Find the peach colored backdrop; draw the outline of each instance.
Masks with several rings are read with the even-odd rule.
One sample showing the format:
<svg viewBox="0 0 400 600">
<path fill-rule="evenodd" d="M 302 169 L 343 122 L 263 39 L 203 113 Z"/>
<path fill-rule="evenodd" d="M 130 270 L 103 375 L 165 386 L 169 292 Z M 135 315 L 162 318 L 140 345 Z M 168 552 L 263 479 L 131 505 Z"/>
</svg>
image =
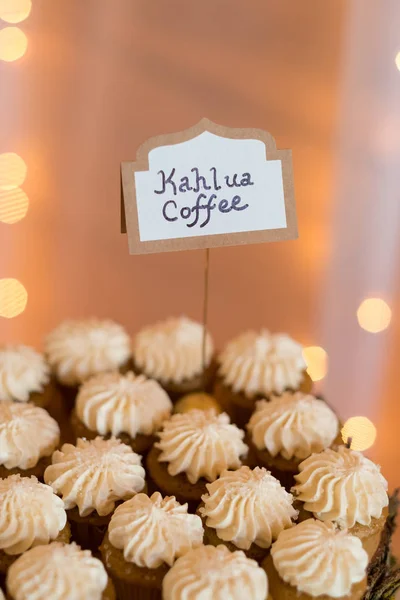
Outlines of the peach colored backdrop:
<svg viewBox="0 0 400 600">
<path fill-rule="evenodd" d="M 201 318 L 204 253 L 199 251 L 130 258 L 125 237 L 119 234 L 119 163 L 134 158 L 137 146 L 151 135 L 187 128 L 204 116 L 228 126 L 265 128 L 275 136 L 279 147 L 293 149 L 300 241 L 211 250 L 210 327 L 219 345 L 244 328 L 265 326 L 288 332 L 305 344 L 323 345 L 330 357 L 330 374 L 321 386 L 344 417 L 364 413 L 377 423 L 379 439 L 369 454 L 381 463 L 391 487 L 400 484 L 398 430 L 400 412 L 398 362 L 400 353 L 399 246 L 399 194 L 395 176 L 400 152 L 398 117 L 400 75 L 393 64 L 397 44 L 400 50 L 400 12 L 397 0 L 380 3 L 361 0 L 197 0 L 34 0 L 32 13 L 21 26 L 30 40 L 26 56 L 16 63 L 0 63 L 0 152 L 16 151 L 27 163 L 28 175 L 24 188 L 30 199 L 29 215 L 17 225 L 0 225 L 0 277 L 18 277 L 30 293 L 27 309 L 20 317 L 10 320 L 0 319 L 1 339 L 40 345 L 44 334 L 65 317 L 109 316 L 125 324 L 131 333 L 142 325 L 175 313 Z M 393 310 L 393 321 L 387 332 L 374 336 L 359 329 L 355 314 L 359 302 L 371 293 L 385 297 Z"/>
</svg>

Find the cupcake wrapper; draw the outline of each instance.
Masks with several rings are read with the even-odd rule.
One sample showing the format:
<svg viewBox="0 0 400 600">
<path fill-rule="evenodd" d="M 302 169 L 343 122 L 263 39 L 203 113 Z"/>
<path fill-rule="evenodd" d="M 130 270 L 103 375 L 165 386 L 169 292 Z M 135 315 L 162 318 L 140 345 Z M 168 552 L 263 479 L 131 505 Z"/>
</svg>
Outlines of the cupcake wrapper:
<svg viewBox="0 0 400 600">
<path fill-rule="evenodd" d="M 161 590 L 139 586 L 119 579 L 113 578 L 113 581 L 117 596 L 118 600 L 161 600 L 162 598 Z"/>
</svg>

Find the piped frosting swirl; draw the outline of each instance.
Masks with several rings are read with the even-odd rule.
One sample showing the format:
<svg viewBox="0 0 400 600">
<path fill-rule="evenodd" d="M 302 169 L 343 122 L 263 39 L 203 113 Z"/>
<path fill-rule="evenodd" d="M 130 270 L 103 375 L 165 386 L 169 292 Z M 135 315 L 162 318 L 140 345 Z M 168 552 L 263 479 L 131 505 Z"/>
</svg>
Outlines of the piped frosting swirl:
<svg viewBox="0 0 400 600">
<path fill-rule="evenodd" d="M 95 511 L 101 516 L 110 514 L 114 509 L 116 501 L 125 500 L 142 491 L 145 485 L 145 472 L 141 464 L 141 457 L 125 444 L 114 438 L 107 440 L 98 437 L 93 440 L 78 439 L 76 446 L 69 444 L 64 444 L 61 449 L 53 454 L 51 466 L 47 467 L 44 476 L 45 482 L 53 487 L 54 492 L 61 496 L 67 510 L 77 506 L 81 516 L 86 516 Z"/>
<path fill-rule="evenodd" d="M 370 525 L 372 518 L 380 518 L 384 507 L 388 506 L 387 482 L 382 475 L 379 467 L 360 453 L 349 449 L 344 446 L 340 446 L 337 451 L 327 449 L 321 453 L 312 455 L 299 465 L 299 474 L 295 476 L 296 484 L 292 490 L 296 497 L 303 502 L 305 510 L 313 513 L 319 519 L 323 521 L 334 521 L 340 528 L 351 528 L 357 523 L 364 525 Z"/>
<path fill-rule="evenodd" d="M 33 548 L 25 553 L 12 564 L 8 572 L 7 583 L 8 590 L 14 600 L 101 600 L 109 579 L 102 563 L 99 559 L 93 557 L 89 550 L 82 550 L 76 543 L 66 544 L 54 542 L 48 545 L 44 545 Z"/>
<path fill-rule="evenodd" d="M 136 377 L 131 371 L 125 375 L 117 373 L 104 373 L 91 378 L 82 385 L 79 391 L 76 402 L 76 412 L 79 419 L 92 431 L 96 431 L 102 435 L 112 434 L 116 436 L 123 432 L 129 434 L 133 439 L 138 434 L 151 435 L 157 430 L 172 411 L 172 404 L 167 394 L 155 380 L 151 380 L 142 375 Z"/>
<path fill-rule="evenodd" d="M 56 538 L 65 525 L 67 519 L 62 500 L 56 496 L 50 486 L 40 483 L 36 477 L 21 477 L 17 475 L 13 475 L 0 480 L 0 549 L 10 555 L 20 554 L 34 546 L 48 543 Z"/>
<path fill-rule="evenodd" d="M 241 392 L 250 398 L 257 395 L 269 395 L 273 393 L 280 394 L 288 388 L 296 390 L 301 383 L 306 365 L 302 352 L 302 346 L 285 334 L 272 334 L 265 329 L 258 333 L 254 331 L 245 332 L 229 342 L 219 357 L 220 367 L 219 372 L 223 379 L 225 384 L 231 387 L 234 392 Z"/>
<path fill-rule="evenodd" d="M 32 348 L 22 345 L 9 345 L 0 347 L 0 401 L 13 401 L 28 402 L 31 393 L 36 392 L 43 392 L 45 386 L 49 383 L 50 377 L 50 369 L 45 360 L 44 356 L 36 351 Z"/>
<path fill-rule="evenodd" d="M 60 431 L 57 422 L 43 409 L 27 403 L 0 402 L 0 464 L 9 469 L 18 468 L 23 470 L 33 468 L 42 457 L 51 455 L 59 442 Z"/>
<path fill-rule="evenodd" d="M 187 513 L 187 504 L 181 506 L 174 497 L 162 497 L 159 492 L 154 492 L 151 498 L 144 494 L 139 494 L 118 507 L 112 517 L 109 525 L 108 534 L 111 544 L 116 548 L 122 550 L 126 561 L 131 562 L 140 567 L 157 568 L 164 563 L 171 566 L 176 559 L 191 549 L 202 544 L 203 538 L 203 529 L 200 517 Z"/>
<path fill-rule="evenodd" d="M 313 519 L 309 519 L 288 530 L 282 532 L 272 547 L 271 552 L 274 565 L 281 578 L 299 591 L 314 597 L 324 595 L 334 598 L 348 597 L 354 584 L 361 582 L 366 576 L 366 570 L 368 563 L 368 556 L 359 539 L 342 531 L 337 530 L 332 523 L 323 523 Z"/>
<path fill-rule="evenodd" d="M 314 397 L 301 392 L 293 393 L 286 392 L 281 397 L 273 397 L 269 402 L 262 400 L 256 403 L 256 409 L 251 418 L 248 427 L 254 444 L 260 451 L 265 449 L 273 456 L 280 455 L 286 459 L 303 459 L 330 446 L 338 434 L 339 425 L 337 417 L 325 402 Z"/>
<path fill-rule="evenodd" d="M 74 386 L 78 385 L 93 375 L 103 372 L 117 370 L 128 360 L 131 354 L 130 345 L 130 338 L 122 326 L 110 320 L 87 319 L 87 320 L 66 321 L 62 323 L 48 335 L 45 341 L 45 351 L 49 362 L 59 381 L 65 385 Z"/>
<path fill-rule="evenodd" d="M 235 469 L 241 466 L 241 457 L 247 454 L 248 448 L 243 441 L 244 432 L 231 422 L 226 413 L 218 414 L 213 410 L 205 411 L 194 409 L 186 413 L 173 415 L 169 420 L 164 422 L 163 428 L 158 434 L 161 440 L 154 445 L 161 450 L 158 460 L 162 462 L 167 462 L 168 473 L 173 476 L 181 473 L 185 473 L 189 482 L 195 484 L 202 476 L 209 481 L 213 481 L 226 469 Z"/>
<path fill-rule="evenodd" d="M 217 480 L 206 485 L 208 493 L 202 496 L 204 507 L 199 509 L 208 527 L 215 529 L 220 540 L 232 542 L 240 549 L 248 550 L 253 543 L 263 548 L 269 548 L 282 530 L 292 526 L 292 519 L 297 518 L 297 512 L 293 507 L 293 498 L 266 469 L 257 467 L 252 470 L 247 466 L 243 466 L 235 471 L 224 471 Z"/>
<path fill-rule="evenodd" d="M 247 558 L 242 551 L 230 552 L 225 546 L 221 545 L 217 547 L 211 546 L 202 546 L 189 552 L 180 558 L 176 562 L 163 579 L 163 596 L 164 600 L 221 600 L 266 600 L 268 592 L 268 581 L 265 571 L 259 567 L 256 561 Z"/>
<path fill-rule="evenodd" d="M 172 318 L 148 327 L 139 332 L 135 338 L 133 351 L 135 364 L 148 376 L 165 383 L 169 382 L 180 383 L 201 373 L 203 367 L 202 356 L 203 325 L 185 317 L 180 318 Z M 213 354 L 213 343 L 211 337 L 208 333 L 206 339 L 206 366 L 210 364 Z"/>
</svg>

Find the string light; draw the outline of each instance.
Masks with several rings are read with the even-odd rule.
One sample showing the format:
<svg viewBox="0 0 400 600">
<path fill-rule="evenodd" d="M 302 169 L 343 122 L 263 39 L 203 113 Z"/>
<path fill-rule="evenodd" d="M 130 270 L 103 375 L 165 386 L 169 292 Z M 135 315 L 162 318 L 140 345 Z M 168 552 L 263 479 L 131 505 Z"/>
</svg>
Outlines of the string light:
<svg viewBox="0 0 400 600">
<path fill-rule="evenodd" d="M 6 27 L 0 30 L 0 60 L 8 62 L 12 62 L 22 57 L 27 50 L 28 42 L 27 38 L 23 31 L 17 27 Z"/>
<path fill-rule="evenodd" d="M 390 324 L 392 312 L 387 303 L 382 298 L 366 298 L 360 305 L 357 311 L 357 317 L 360 327 L 371 333 L 377 333 L 386 329 Z"/>
<path fill-rule="evenodd" d="M 8 23 L 18 23 L 26 19 L 29 15 L 31 10 L 32 4 L 31 0 L 0 0 L 0 19 Z"/>
<path fill-rule="evenodd" d="M 13 189 L 21 186 L 26 178 L 27 170 L 26 164 L 20 156 L 11 152 L 0 154 L 0 189 L 5 190 Z"/>
<path fill-rule="evenodd" d="M 303 356 L 305 361 L 307 365 L 307 372 L 313 381 L 318 381 L 322 379 L 326 376 L 328 369 L 328 356 L 326 352 L 322 347 L 316 346 L 311 346 L 303 349 Z"/>
<path fill-rule="evenodd" d="M 358 451 L 364 451 L 371 447 L 375 442 L 377 433 L 375 425 L 366 417 L 362 416 L 348 418 L 341 431 L 342 439 L 345 444 L 349 442 L 351 449 Z"/>
<path fill-rule="evenodd" d="M 27 304 L 28 295 L 26 290 L 22 283 L 16 279 L 10 278 L 0 279 L 0 317 L 11 318 L 15 317 L 22 313 L 25 309 Z"/>
<path fill-rule="evenodd" d="M 400 52 L 398 52 L 395 59 L 395 62 L 398 70 L 400 71 Z"/>
<path fill-rule="evenodd" d="M 24 218 L 28 210 L 29 204 L 29 199 L 23 190 L 19 188 L 16 188 L 11 190 L 0 190 L 0 222 L 7 224 L 13 224 Z"/>
</svg>

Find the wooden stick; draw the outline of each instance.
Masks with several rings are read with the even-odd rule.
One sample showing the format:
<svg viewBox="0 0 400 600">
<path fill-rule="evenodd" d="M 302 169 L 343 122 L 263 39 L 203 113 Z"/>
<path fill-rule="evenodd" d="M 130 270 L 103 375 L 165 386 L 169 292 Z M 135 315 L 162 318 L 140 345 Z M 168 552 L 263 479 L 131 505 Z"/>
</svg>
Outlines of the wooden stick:
<svg viewBox="0 0 400 600">
<path fill-rule="evenodd" d="M 202 361 L 203 371 L 207 370 L 206 369 L 206 349 L 207 333 L 208 311 L 208 302 L 209 280 L 210 249 L 207 247 L 205 258 L 204 283 L 203 308 L 203 328 L 202 351 Z"/>
</svg>

